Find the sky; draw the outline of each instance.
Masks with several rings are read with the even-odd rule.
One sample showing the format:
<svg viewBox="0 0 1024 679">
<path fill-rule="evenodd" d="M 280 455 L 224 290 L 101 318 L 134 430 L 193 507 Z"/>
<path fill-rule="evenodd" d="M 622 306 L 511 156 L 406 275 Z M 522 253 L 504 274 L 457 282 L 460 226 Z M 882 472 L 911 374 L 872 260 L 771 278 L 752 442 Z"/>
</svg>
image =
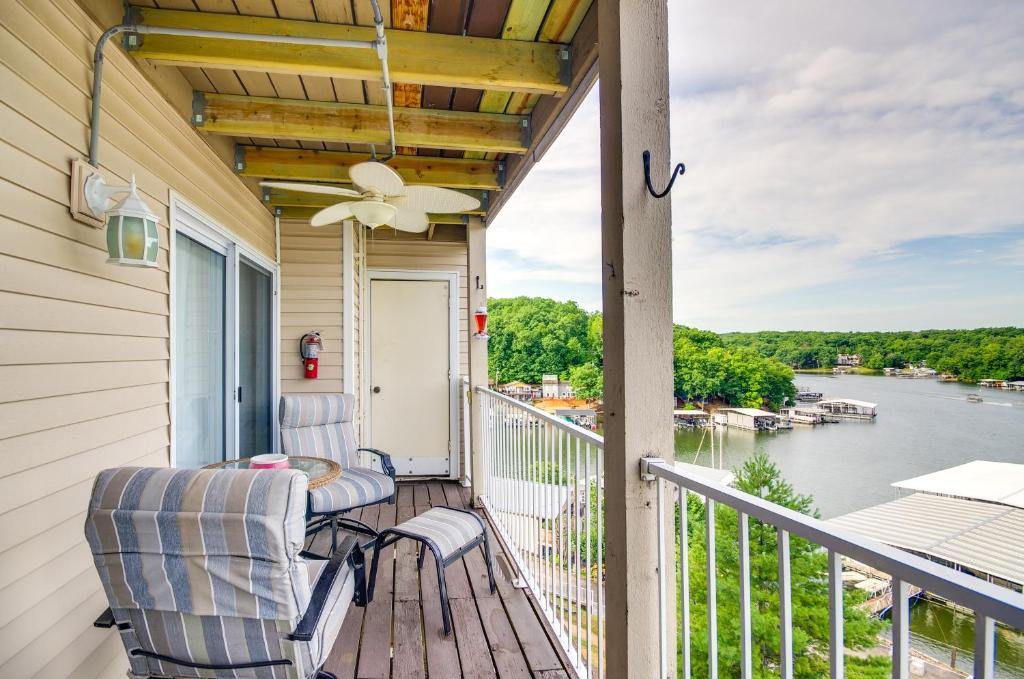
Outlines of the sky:
<svg viewBox="0 0 1024 679">
<path fill-rule="evenodd" d="M 718 2 L 714 0 L 669 0 L 672 162 L 685 162 L 687 169 L 672 191 L 673 321 L 716 331 L 776 329 L 881 330 L 1024 325 L 1024 2 Z M 598 85 L 488 229 L 489 294 L 494 297 L 529 295 L 576 301 L 589 310 L 600 310 L 600 177 Z"/>
</svg>

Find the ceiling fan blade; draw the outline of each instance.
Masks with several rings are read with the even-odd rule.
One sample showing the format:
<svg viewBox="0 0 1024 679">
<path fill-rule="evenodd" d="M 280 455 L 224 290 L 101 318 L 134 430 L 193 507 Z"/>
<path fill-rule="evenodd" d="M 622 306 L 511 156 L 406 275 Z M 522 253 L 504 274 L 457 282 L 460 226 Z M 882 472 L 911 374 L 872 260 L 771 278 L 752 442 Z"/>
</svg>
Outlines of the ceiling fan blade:
<svg viewBox="0 0 1024 679">
<path fill-rule="evenodd" d="M 343 202 L 327 207 L 314 214 L 310 219 L 311 226 L 316 227 L 320 227 L 339 222 L 343 220 L 351 218 L 353 214 L 350 202 Z"/>
<path fill-rule="evenodd" d="M 302 192 L 343 196 L 360 197 L 360 193 L 351 189 L 325 184 L 319 184 L 288 182 L 261 181 L 260 186 L 266 188 L 274 188 L 290 190 Z"/>
<path fill-rule="evenodd" d="M 349 168 L 349 176 L 353 183 L 365 190 L 375 190 L 386 196 L 397 196 L 405 194 L 405 184 L 401 177 L 395 170 L 380 162 L 369 161 L 354 165 Z"/>
<path fill-rule="evenodd" d="M 387 224 L 398 230 L 416 233 L 420 233 L 426 231 L 429 226 L 429 221 L 426 213 L 422 211 L 408 208 L 399 207 L 394 218 Z"/>
<path fill-rule="evenodd" d="M 392 198 L 387 201 L 398 207 L 425 212 L 446 214 L 464 212 L 477 209 L 480 205 L 480 201 L 466 194 L 453 190 L 430 186 L 411 186 L 406 188 L 405 195 Z"/>
</svg>

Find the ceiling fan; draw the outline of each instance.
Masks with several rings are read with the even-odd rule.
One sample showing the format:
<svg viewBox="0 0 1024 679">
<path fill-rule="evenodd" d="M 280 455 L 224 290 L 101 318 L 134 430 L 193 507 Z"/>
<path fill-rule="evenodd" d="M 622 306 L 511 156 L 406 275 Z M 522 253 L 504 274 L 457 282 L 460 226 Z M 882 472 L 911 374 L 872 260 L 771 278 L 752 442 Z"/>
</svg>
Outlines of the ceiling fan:
<svg viewBox="0 0 1024 679">
<path fill-rule="evenodd" d="M 310 224 L 316 228 L 349 219 L 354 219 L 371 228 L 383 225 L 410 232 L 425 232 L 429 225 L 428 213 L 462 213 L 479 208 L 480 201 L 461 192 L 432 186 L 407 186 L 396 171 L 380 162 L 369 161 L 353 165 L 349 171 L 350 179 L 359 190 L 350 189 L 328 185 L 269 181 L 260 182 L 261 187 L 286 189 L 296 191 L 349 197 L 360 199 L 341 202 L 323 209 L 311 217 Z"/>
</svg>

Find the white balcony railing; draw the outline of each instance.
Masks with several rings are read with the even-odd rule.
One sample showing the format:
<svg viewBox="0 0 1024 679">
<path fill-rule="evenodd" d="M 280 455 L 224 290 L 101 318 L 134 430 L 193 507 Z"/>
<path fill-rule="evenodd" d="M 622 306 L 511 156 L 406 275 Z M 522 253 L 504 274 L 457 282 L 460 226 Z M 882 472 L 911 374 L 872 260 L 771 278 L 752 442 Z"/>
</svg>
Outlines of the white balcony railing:
<svg viewBox="0 0 1024 679">
<path fill-rule="evenodd" d="M 483 502 L 522 578 L 517 584 L 531 589 L 580 677 L 603 676 L 604 637 L 603 540 L 603 439 L 594 433 L 492 390 L 477 388 L 482 410 L 484 466 Z"/>
<path fill-rule="evenodd" d="M 995 621 L 1024 630 L 1024 595 L 860 536 L 754 496 L 693 475 L 677 465 L 660 460 L 645 460 L 641 471 L 646 479 L 658 484 L 659 503 L 672 502 L 678 512 L 679 534 L 663 525 L 658 525 L 659 540 L 678 540 L 680 569 L 670 574 L 660 567 L 661 578 L 677 576 L 681 602 L 681 649 L 678 675 L 687 679 L 691 677 L 688 536 L 685 495 L 688 490 L 706 498 L 706 547 L 708 679 L 718 678 L 718 636 L 716 608 L 715 503 L 725 504 L 738 512 L 740 671 L 742 679 L 752 678 L 749 524 L 750 518 L 775 527 L 777 534 L 778 589 L 780 618 L 780 676 L 785 679 L 793 678 L 793 601 L 791 585 L 790 536 L 800 537 L 828 551 L 829 649 L 830 677 L 844 677 L 842 557 L 846 556 L 892 576 L 892 677 L 909 678 L 909 596 L 915 586 L 975 612 L 975 635 L 973 670 L 974 679 L 994 679 Z M 680 633 L 663 622 L 661 631 L 663 649 L 668 635 Z M 669 620 L 664 600 L 661 621 Z M 657 513 L 664 523 L 665 511 Z M 670 589 L 663 580 L 662 591 Z M 662 676 L 666 674 L 664 656 Z"/>
<path fill-rule="evenodd" d="M 779 677 L 793 678 L 793 605 L 790 547 L 791 536 L 807 540 L 828 553 L 829 650 L 830 678 L 844 677 L 842 558 L 848 557 L 892 576 L 892 677 L 909 678 L 910 594 L 918 588 L 975 612 L 974 678 L 994 679 L 995 622 L 1024 630 L 1024 595 L 868 539 L 746 493 L 697 476 L 673 463 L 651 459 L 639 470 L 647 480 L 658 484 L 658 504 L 672 503 L 679 529 L 665 525 L 668 512 L 660 510 L 659 541 L 674 540 L 678 568 L 669 570 L 661 563 L 662 591 L 679 590 L 678 629 L 674 624 L 676 606 L 663 595 L 659 616 L 663 649 L 671 648 L 668 635 L 675 635 L 680 644 L 678 676 L 691 679 L 689 535 L 685 500 L 687 491 L 704 497 L 706 504 L 704 576 L 707 584 L 707 679 L 718 679 L 719 639 L 716 601 L 720 593 L 715 546 L 715 504 L 731 507 L 738 515 L 740 678 L 753 678 L 749 530 L 751 519 L 773 527 L 777 535 L 779 618 Z M 521 576 L 521 585 L 531 589 L 581 677 L 604 677 L 604 630 L 603 437 L 489 389 L 478 388 L 484 427 L 484 504 Z M 667 676 L 670 660 L 667 652 L 661 653 L 662 676 Z M 663 578 L 679 578 L 672 588 Z"/>
</svg>

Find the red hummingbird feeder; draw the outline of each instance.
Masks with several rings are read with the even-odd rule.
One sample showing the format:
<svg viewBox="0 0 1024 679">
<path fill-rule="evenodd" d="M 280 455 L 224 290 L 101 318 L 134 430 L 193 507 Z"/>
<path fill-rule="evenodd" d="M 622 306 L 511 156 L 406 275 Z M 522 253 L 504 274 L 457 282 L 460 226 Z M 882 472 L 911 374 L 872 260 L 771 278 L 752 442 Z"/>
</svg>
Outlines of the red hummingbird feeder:
<svg viewBox="0 0 1024 679">
<path fill-rule="evenodd" d="M 486 331 L 487 327 L 488 313 L 486 307 L 482 306 L 476 309 L 474 313 L 474 318 L 476 330 L 474 337 L 482 339 L 488 339 L 489 337 Z"/>
</svg>

